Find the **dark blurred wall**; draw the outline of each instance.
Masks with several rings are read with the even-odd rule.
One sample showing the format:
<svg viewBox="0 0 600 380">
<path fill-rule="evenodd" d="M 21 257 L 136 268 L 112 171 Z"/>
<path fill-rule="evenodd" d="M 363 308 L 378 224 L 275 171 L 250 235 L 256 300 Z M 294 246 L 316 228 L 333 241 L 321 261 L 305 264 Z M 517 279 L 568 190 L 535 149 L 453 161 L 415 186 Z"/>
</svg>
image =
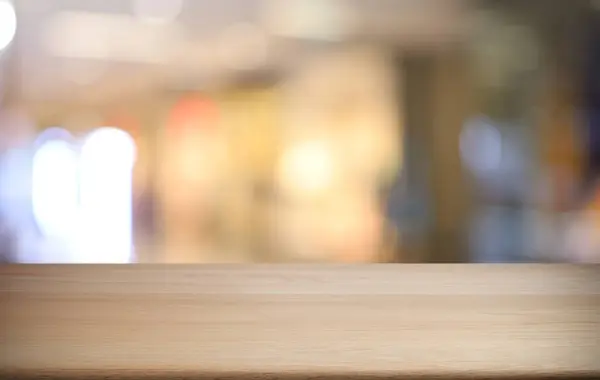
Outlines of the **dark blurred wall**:
<svg viewBox="0 0 600 380">
<path fill-rule="evenodd" d="M 391 201 L 394 206 L 395 218 L 403 236 L 403 243 L 400 262 L 459 262 L 467 260 L 465 225 L 468 217 L 469 201 L 469 191 L 459 153 L 459 138 L 463 123 L 472 110 L 472 87 L 469 74 L 468 56 L 462 45 L 446 50 L 423 52 L 406 52 L 400 60 L 399 67 L 405 79 L 402 85 L 406 128 L 404 145 L 406 166 L 401 175 L 402 190 L 394 194 Z"/>
</svg>

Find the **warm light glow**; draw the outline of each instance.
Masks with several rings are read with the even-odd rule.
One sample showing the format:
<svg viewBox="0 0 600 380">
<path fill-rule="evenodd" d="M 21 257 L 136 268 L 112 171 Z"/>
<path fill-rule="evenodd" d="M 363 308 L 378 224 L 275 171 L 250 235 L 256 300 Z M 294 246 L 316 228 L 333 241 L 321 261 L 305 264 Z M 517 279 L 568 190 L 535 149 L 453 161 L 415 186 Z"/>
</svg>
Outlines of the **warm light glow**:
<svg viewBox="0 0 600 380">
<path fill-rule="evenodd" d="M 81 150 L 80 190 L 82 227 L 78 237 L 78 250 L 86 252 L 86 256 L 91 262 L 124 263 L 131 261 L 133 245 L 132 236 L 132 171 L 136 156 L 136 149 L 134 140 L 124 131 L 114 128 L 101 128 L 91 133 L 86 139 Z"/>
<path fill-rule="evenodd" d="M 210 100 L 199 97 L 192 96 L 183 98 L 176 103 L 171 110 L 167 124 L 168 132 L 184 136 L 198 129 L 212 128 L 216 125 L 218 115 L 218 111 L 215 103 Z"/>
<path fill-rule="evenodd" d="M 7 48 L 13 40 L 15 36 L 17 28 L 17 18 L 14 6 L 10 1 L 6 0 L 0 0 L 0 52 Z"/>
<path fill-rule="evenodd" d="M 325 190 L 331 186 L 334 178 L 334 161 L 331 153 L 326 144 L 319 142 L 307 142 L 290 148 L 284 155 L 281 162 L 280 173 L 280 181 L 283 188 L 292 193 L 313 193 Z"/>
</svg>

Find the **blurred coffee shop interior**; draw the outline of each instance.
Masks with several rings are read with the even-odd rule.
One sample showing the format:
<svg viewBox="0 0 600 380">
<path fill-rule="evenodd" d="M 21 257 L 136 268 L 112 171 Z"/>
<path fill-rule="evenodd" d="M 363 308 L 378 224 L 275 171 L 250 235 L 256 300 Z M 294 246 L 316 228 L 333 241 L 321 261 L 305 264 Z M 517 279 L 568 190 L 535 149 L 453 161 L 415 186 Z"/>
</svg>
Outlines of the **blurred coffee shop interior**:
<svg viewBox="0 0 600 380">
<path fill-rule="evenodd" d="M 0 0 L 0 258 L 5 263 L 287 263 L 569 262 L 600 262 L 600 31 L 600 1 L 519 0 Z"/>
</svg>

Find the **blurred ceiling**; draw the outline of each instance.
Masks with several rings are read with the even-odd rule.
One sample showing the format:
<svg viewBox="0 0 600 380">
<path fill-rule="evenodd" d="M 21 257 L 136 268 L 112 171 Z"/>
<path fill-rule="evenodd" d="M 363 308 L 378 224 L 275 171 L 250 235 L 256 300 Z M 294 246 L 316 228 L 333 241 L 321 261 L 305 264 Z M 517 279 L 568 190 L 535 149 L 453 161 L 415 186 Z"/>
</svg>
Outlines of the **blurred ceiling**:
<svg viewBox="0 0 600 380">
<path fill-rule="evenodd" d="M 403 47 L 433 47 L 460 40 L 468 23 L 465 1 L 459 0 L 135 0 L 16 0 L 19 27 L 17 38 L 2 61 L 3 69 L 17 76 L 14 87 L 22 98 L 29 102 L 62 101 L 96 104 L 147 94 L 166 89 L 200 88 L 220 85 L 252 72 L 275 72 L 289 68 L 325 45 L 358 41 Z"/>
</svg>

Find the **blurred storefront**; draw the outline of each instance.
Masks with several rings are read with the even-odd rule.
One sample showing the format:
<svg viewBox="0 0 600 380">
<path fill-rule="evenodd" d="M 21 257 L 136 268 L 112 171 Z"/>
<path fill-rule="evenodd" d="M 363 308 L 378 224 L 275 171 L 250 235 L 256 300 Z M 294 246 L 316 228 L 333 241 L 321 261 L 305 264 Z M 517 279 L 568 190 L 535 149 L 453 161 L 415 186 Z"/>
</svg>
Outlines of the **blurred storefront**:
<svg viewBox="0 0 600 380">
<path fill-rule="evenodd" d="M 511 262 L 576 260 L 571 247 L 581 241 L 582 209 L 593 208 L 595 171 L 594 104 L 595 86 L 584 97 L 583 84 L 594 83 L 595 71 L 583 68 L 597 50 L 590 41 L 597 12 L 585 1 L 451 1 L 445 0 L 349 2 L 329 0 L 289 2 L 289 10 L 268 1 L 182 2 L 182 7 L 146 14 L 155 2 L 106 1 L 101 9 L 67 8 L 51 1 L 43 8 L 34 0 L 15 3 L 20 30 L 0 60 L 4 80 L 0 122 L 2 148 L 0 246 L 5 261 L 44 262 L 159 262 L 182 263 L 304 262 Z"/>
<path fill-rule="evenodd" d="M 382 245 L 382 232 L 385 224 L 379 206 L 378 191 L 398 164 L 398 117 L 391 79 L 394 74 L 381 51 L 359 48 L 339 49 L 318 57 L 275 85 L 255 84 L 213 95 L 210 99 L 192 95 L 176 103 L 161 139 L 161 192 L 166 252 L 175 252 L 178 256 L 165 258 L 176 262 L 314 261 L 375 261 Z M 189 114 L 173 117 L 173 112 Z M 348 76 L 358 79 L 349 83 Z"/>
</svg>

